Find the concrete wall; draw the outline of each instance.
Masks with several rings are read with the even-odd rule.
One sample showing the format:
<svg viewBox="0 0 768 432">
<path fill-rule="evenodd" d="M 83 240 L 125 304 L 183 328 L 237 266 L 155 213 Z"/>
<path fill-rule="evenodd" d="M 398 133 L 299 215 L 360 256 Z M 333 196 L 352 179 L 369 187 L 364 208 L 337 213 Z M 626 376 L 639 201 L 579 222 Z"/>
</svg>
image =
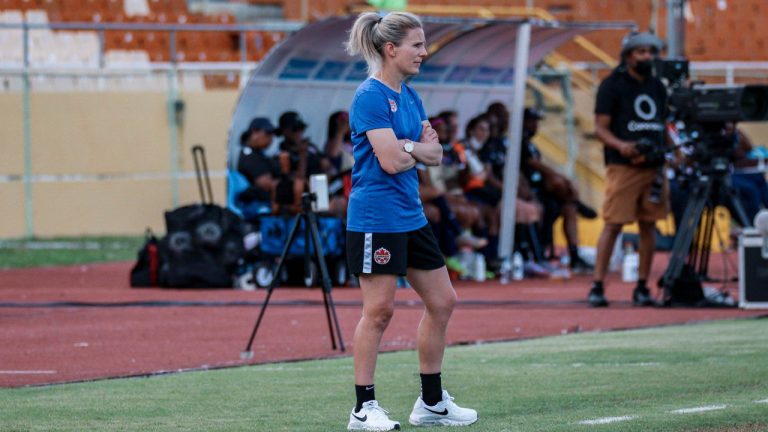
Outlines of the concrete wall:
<svg viewBox="0 0 768 432">
<path fill-rule="evenodd" d="M 148 226 L 163 232 L 163 211 L 172 208 L 170 124 L 168 118 L 166 93 L 160 92 L 58 92 L 32 94 L 30 107 L 31 119 L 33 234 L 39 236 L 98 234 L 139 234 Z M 209 91 L 180 94 L 186 105 L 184 121 L 179 130 L 179 160 L 182 177 L 179 183 L 180 204 L 195 202 L 198 196 L 190 150 L 194 144 L 203 144 L 207 150 L 209 170 L 222 172 L 225 168 L 226 138 L 230 120 L 238 95 L 238 91 Z M 0 95 L 0 205 L 4 211 L 0 222 L 0 238 L 25 236 L 24 160 L 22 100 L 20 94 L 6 93 Z M 216 202 L 225 203 L 225 181 L 221 174 L 212 179 Z"/>
</svg>

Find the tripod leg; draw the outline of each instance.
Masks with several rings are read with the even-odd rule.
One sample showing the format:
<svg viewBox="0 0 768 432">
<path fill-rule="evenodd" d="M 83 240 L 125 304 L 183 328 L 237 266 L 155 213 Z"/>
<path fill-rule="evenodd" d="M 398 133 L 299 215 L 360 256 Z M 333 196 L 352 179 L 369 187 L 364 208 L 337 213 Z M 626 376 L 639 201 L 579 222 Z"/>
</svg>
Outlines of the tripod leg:
<svg viewBox="0 0 768 432">
<path fill-rule="evenodd" d="M 699 260 L 697 263 L 699 269 L 697 273 L 702 280 L 708 277 L 708 267 L 711 250 L 711 241 L 714 230 L 716 218 L 716 207 L 713 201 L 707 208 L 707 217 L 702 229 L 703 233 L 699 247 Z"/>
<path fill-rule="evenodd" d="M 321 273 L 323 288 L 323 295 L 332 343 L 333 349 L 336 349 L 333 328 L 335 327 L 341 353 L 346 351 L 343 341 L 335 308 L 331 293 L 332 286 L 320 240 L 317 222 L 317 217 L 313 212 L 309 212 L 307 216 L 309 229 L 311 230 L 312 238 L 315 247 L 315 251 Z M 331 321 L 331 316 L 333 319 L 333 325 Z"/>
<path fill-rule="evenodd" d="M 677 231 L 668 267 L 661 279 L 661 285 L 664 290 L 663 300 L 666 301 L 671 298 L 671 287 L 680 276 L 686 259 L 689 255 L 691 246 L 694 239 L 694 235 L 710 193 L 712 185 L 712 181 L 711 177 L 706 177 L 699 180 L 685 209 L 681 223 L 681 226 L 677 227 Z"/>
<path fill-rule="evenodd" d="M 262 306 L 256 322 L 251 334 L 245 350 L 242 355 L 243 358 L 248 358 L 252 357 L 252 345 L 266 309 L 269 303 L 271 296 L 279 281 L 280 274 L 284 265 L 285 260 L 292 244 L 297 234 L 301 217 L 301 214 L 297 214 L 293 221 L 293 226 L 289 234 L 288 239 L 283 249 L 276 268 L 273 274 L 272 280 L 268 289 L 267 296 Z"/>
</svg>

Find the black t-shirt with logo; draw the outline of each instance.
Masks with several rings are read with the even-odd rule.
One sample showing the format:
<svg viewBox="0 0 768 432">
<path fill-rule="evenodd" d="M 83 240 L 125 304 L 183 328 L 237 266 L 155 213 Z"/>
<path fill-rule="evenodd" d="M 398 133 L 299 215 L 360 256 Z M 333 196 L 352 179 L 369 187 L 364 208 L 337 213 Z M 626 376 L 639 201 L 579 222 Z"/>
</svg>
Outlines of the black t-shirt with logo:
<svg viewBox="0 0 768 432">
<path fill-rule="evenodd" d="M 667 94 L 663 83 L 655 77 L 648 77 L 642 82 L 632 78 L 622 66 L 616 70 L 599 85 L 596 101 L 595 114 L 603 114 L 611 116 L 610 130 L 617 138 L 628 141 L 636 141 L 642 138 L 652 140 L 661 146 L 665 144 L 664 133 L 667 110 Z M 631 163 L 616 150 L 606 146 L 604 149 L 605 163 L 627 165 Z"/>
</svg>

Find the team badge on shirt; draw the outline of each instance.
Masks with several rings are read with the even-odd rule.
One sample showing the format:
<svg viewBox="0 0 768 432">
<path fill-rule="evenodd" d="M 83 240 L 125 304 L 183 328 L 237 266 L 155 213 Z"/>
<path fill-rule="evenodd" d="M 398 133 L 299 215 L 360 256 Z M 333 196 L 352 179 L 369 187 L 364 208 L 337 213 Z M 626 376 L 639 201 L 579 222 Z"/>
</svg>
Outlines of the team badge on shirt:
<svg viewBox="0 0 768 432">
<path fill-rule="evenodd" d="M 392 99 L 388 99 L 390 106 L 391 112 L 397 112 L 398 107 L 397 106 L 396 102 Z"/>
<path fill-rule="evenodd" d="M 377 249 L 374 254 L 374 259 L 377 264 L 382 265 L 386 265 L 390 260 L 391 256 L 390 252 L 386 249 L 382 247 L 382 248 Z"/>
</svg>

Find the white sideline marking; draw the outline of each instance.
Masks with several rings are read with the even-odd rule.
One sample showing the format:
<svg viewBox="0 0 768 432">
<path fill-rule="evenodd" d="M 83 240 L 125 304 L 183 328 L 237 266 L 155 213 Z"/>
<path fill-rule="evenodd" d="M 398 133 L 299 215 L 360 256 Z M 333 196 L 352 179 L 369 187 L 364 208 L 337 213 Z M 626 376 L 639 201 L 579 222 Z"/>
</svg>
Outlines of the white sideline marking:
<svg viewBox="0 0 768 432">
<path fill-rule="evenodd" d="M 671 411 L 671 413 L 680 414 L 696 413 L 709 411 L 720 410 L 724 409 L 728 406 L 724 405 L 709 405 L 711 406 L 706 406 L 690 408 L 680 409 Z"/>
<path fill-rule="evenodd" d="M 0 374 L 16 375 L 29 374 L 53 374 L 57 373 L 56 371 L 52 370 L 0 370 Z"/>
<path fill-rule="evenodd" d="M 580 421 L 579 424 L 588 425 L 598 425 L 614 423 L 624 421 L 632 420 L 638 417 L 636 416 L 622 416 L 618 417 L 610 417 L 594 419 Z"/>
<path fill-rule="evenodd" d="M 753 401 L 755 402 L 753 403 L 764 404 L 768 403 L 768 399 L 764 399 L 762 400 Z"/>
</svg>

